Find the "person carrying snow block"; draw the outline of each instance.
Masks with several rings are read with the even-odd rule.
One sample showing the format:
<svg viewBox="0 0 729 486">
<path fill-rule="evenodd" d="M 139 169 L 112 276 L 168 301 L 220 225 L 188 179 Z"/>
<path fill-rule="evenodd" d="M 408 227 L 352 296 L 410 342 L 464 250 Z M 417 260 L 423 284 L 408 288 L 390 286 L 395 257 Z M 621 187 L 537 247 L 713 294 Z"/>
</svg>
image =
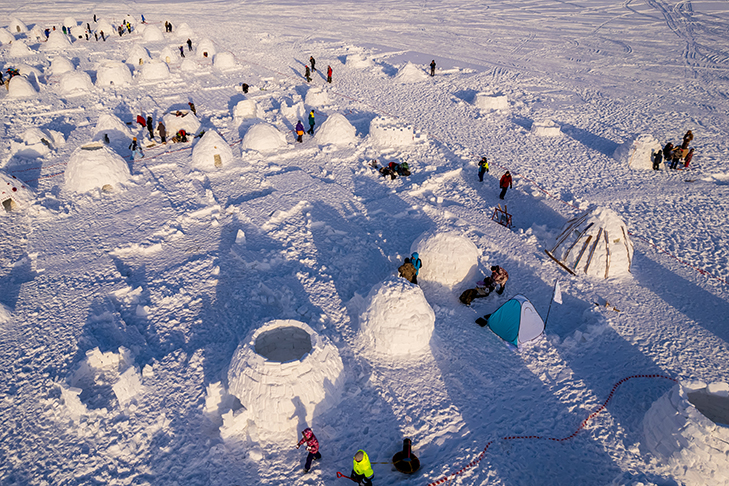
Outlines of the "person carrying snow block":
<svg viewBox="0 0 729 486">
<path fill-rule="evenodd" d="M 297 137 L 297 142 L 302 143 L 303 141 L 302 136 L 303 138 L 304 131 L 304 127 L 300 119 L 297 123 L 295 130 Z"/>
<path fill-rule="evenodd" d="M 353 459 L 353 467 L 351 477 L 353 481 L 366 486 L 372 486 L 372 479 L 374 475 L 368 455 L 364 450 L 360 449 L 356 453 Z"/>
<path fill-rule="evenodd" d="M 431 71 L 430 72 L 431 77 L 433 77 L 435 73 L 436 64 L 435 60 L 432 60 L 430 64 Z"/>
<path fill-rule="evenodd" d="M 144 117 L 141 114 L 137 116 L 136 121 L 136 122 L 144 128 L 146 127 L 146 121 Z"/>
<path fill-rule="evenodd" d="M 161 120 L 158 124 L 157 129 L 161 139 L 161 143 L 166 143 L 166 128 L 164 124 L 163 124 Z"/>
<path fill-rule="evenodd" d="M 312 55 L 311 57 L 310 55 L 310 59 L 309 59 L 311 67 L 311 71 L 314 72 L 316 71 L 315 64 L 316 61 L 315 60 Z"/>
<path fill-rule="evenodd" d="M 488 161 L 486 157 L 482 157 L 482 158 L 479 163 L 479 170 L 478 175 L 480 182 L 483 182 L 483 175 L 489 171 L 489 166 Z"/>
<path fill-rule="evenodd" d="M 327 68 L 327 82 L 331 84 L 332 82 L 332 70 L 331 66 L 328 65 Z"/>
<path fill-rule="evenodd" d="M 305 66 L 305 77 L 307 82 L 311 82 L 311 74 L 309 66 L 307 66 L 309 65 Z"/>
<path fill-rule="evenodd" d="M 512 187 L 512 178 L 510 172 L 507 170 L 505 174 L 501 177 L 500 181 L 500 185 L 501 191 L 499 198 L 504 200 L 507 190 L 507 189 Z"/>
<path fill-rule="evenodd" d="M 307 132 L 312 135 L 314 134 L 315 118 L 314 114 L 315 114 L 314 110 L 311 110 L 308 117 L 308 121 L 310 126 L 310 128 Z"/>
<path fill-rule="evenodd" d="M 304 469 L 305 474 L 309 472 L 313 460 L 320 460 L 322 456 L 319 451 L 319 443 L 311 428 L 307 428 L 302 431 L 303 436 L 296 446 L 297 450 L 302 444 L 306 443 L 306 449 L 308 453 Z"/>
<path fill-rule="evenodd" d="M 651 155 L 653 163 L 653 167 L 652 165 L 653 170 L 659 170 L 660 166 L 661 161 L 662 163 L 662 152 L 663 151 L 659 150 L 654 152 L 652 150 L 652 155 Z"/>
</svg>

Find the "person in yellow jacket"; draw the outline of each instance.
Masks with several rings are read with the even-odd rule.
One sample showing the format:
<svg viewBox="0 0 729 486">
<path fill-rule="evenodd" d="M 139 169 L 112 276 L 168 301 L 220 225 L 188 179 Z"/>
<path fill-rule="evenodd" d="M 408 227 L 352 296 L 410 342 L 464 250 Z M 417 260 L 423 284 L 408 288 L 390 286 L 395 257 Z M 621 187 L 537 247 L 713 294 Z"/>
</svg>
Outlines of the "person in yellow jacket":
<svg viewBox="0 0 729 486">
<path fill-rule="evenodd" d="M 366 486 L 372 486 L 372 480 L 374 473 L 368 456 L 365 451 L 360 449 L 355 453 L 353 460 L 353 469 L 351 475 L 352 480 Z"/>
</svg>

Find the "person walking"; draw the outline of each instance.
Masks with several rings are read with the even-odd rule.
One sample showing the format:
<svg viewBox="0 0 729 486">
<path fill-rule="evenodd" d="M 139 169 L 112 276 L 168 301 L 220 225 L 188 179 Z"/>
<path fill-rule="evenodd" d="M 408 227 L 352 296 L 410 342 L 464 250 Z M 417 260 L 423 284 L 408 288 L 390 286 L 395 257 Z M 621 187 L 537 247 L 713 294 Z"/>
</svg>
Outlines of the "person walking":
<svg viewBox="0 0 729 486">
<path fill-rule="evenodd" d="M 332 70 L 331 66 L 328 65 L 327 68 L 327 82 L 331 84 L 332 82 Z"/>
<path fill-rule="evenodd" d="M 197 115 L 195 106 L 193 102 L 188 102 L 190 109 L 195 116 Z"/>
<path fill-rule="evenodd" d="M 305 66 L 305 77 L 307 82 L 311 82 L 311 74 L 309 66 L 307 66 L 309 65 Z"/>
<path fill-rule="evenodd" d="M 314 135 L 315 118 L 314 114 L 315 114 L 314 110 L 311 110 L 308 117 L 308 121 L 311 128 L 307 131 L 310 135 Z"/>
<path fill-rule="evenodd" d="M 500 184 L 501 192 L 499 198 L 504 200 L 506 195 L 507 189 L 513 187 L 512 182 L 512 178 L 510 172 L 507 170 L 500 180 Z"/>
<path fill-rule="evenodd" d="M 431 77 L 434 76 L 435 72 L 436 64 L 435 60 L 432 60 L 430 64 L 431 72 L 430 70 L 430 75 Z"/>
<path fill-rule="evenodd" d="M 147 127 L 149 134 L 150 140 L 154 140 L 154 130 L 153 119 L 151 115 L 148 115 L 146 121 Z"/>
<path fill-rule="evenodd" d="M 161 143 L 165 144 L 166 142 L 166 128 L 164 124 L 163 124 L 161 120 L 158 124 L 157 129 L 161 139 Z"/>
<path fill-rule="evenodd" d="M 351 477 L 353 481 L 365 486 L 372 486 L 372 479 L 374 475 L 368 455 L 364 450 L 360 449 L 356 453 L 353 458 L 353 467 Z"/>
<path fill-rule="evenodd" d="M 309 472 L 313 460 L 320 460 L 322 456 L 319 450 L 319 443 L 311 428 L 305 428 L 302 432 L 302 438 L 296 446 L 297 450 L 302 444 L 306 443 L 306 449 L 308 453 L 304 469 L 305 474 Z"/>
<path fill-rule="evenodd" d="M 304 127 L 301 121 L 302 120 L 298 120 L 295 130 L 297 137 L 297 142 L 302 143 L 303 141 Z"/>
<path fill-rule="evenodd" d="M 315 64 L 316 62 L 312 55 L 311 57 L 310 55 L 310 59 L 309 59 L 311 67 L 311 71 L 314 72 L 316 71 Z"/>
<path fill-rule="evenodd" d="M 489 172 L 489 166 L 487 158 L 485 156 L 480 160 L 479 165 L 479 170 L 478 175 L 480 182 L 483 182 L 483 177 L 485 173 Z"/>
<path fill-rule="evenodd" d="M 134 137 L 132 142 L 129 146 L 130 149 L 132 153 L 132 160 L 136 160 L 139 158 L 143 158 L 144 156 L 140 146 L 139 145 L 136 137 Z"/>
<path fill-rule="evenodd" d="M 184 50 L 184 46 L 179 46 L 179 50 L 182 58 L 185 58 Z"/>
<path fill-rule="evenodd" d="M 188 38 L 186 42 L 188 46 L 188 51 L 192 51 L 192 42 L 190 38 Z"/>
</svg>

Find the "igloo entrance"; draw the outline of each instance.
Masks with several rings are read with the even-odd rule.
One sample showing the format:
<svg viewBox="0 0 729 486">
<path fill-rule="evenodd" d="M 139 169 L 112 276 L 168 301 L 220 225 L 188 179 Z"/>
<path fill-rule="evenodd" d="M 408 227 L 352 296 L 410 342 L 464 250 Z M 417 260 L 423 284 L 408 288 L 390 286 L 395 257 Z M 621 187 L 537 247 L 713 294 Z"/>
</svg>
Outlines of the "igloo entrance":
<svg viewBox="0 0 729 486">
<path fill-rule="evenodd" d="M 305 331 L 297 327 L 289 327 L 273 328 L 261 334 L 255 341 L 255 352 L 270 361 L 281 363 L 301 360 L 301 358 L 312 350 L 311 336 Z"/>
</svg>

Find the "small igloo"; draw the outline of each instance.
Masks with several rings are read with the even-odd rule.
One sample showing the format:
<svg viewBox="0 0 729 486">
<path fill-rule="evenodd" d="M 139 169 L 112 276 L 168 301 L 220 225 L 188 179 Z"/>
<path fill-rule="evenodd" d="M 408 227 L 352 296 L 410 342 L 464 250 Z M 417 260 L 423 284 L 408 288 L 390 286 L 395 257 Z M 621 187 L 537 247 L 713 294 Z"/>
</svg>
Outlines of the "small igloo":
<svg viewBox="0 0 729 486">
<path fill-rule="evenodd" d="M 144 30 L 143 35 L 143 40 L 146 42 L 156 42 L 164 40 L 164 35 L 158 27 L 154 25 L 147 25 Z"/>
<path fill-rule="evenodd" d="M 239 123 L 243 120 L 247 119 L 258 118 L 260 117 L 259 109 L 255 100 L 247 99 L 238 102 L 234 108 L 233 115 L 235 120 Z"/>
<path fill-rule="evenodd" d="M 251 127 L 245 135 L 242 141 L 242 149 L 247 150 L 254 150 L 260 152 L 270 152 L 278 150 L 287 146 L 287 142 L 284 134 L 279 131 L 276 127 L 267 123 L 260 123 Z"/>
<path fill-rule="evenodd" d="M 625 223 L 615 211 L 605 208 L 593 208 L 585 211 L 567 222 L 556 239 L 551 249 L 545 249 L 545 253 L 571 274 L 575 275 L 581 273 L 602 278 L 617 277 L 626 275 L 630 273 L 634 249 Z"/>
<path fill-rule="evenodd" d="M 11 57 L 26 57 L 31 55 L 36 54 L 25 42 L 24 40 L 15 40 L 11 45 L 10 49 L 8 51 L 8 55 Z"/>
<path fill-rule="evenodd" d="M 70 42 L 68 37 L 61 32 L 57 30 L 51 32 L 46 42 L 41 45 L 41 50 L 46 50 L 57 51 L 65 49 L 71 46 L 71 42 Z"/>
<path fill-rule="evenodd" d="M 0 171 L 0 204 L 5 211 L 11 211 L 25 208 L 32 203 L 34 196 L 32 191 L 21 181 L 15 177 Z"/>
<path fill-rule="evenodd" d="M 94 129 L 93 141 L 100 141 L 104 139 L 104 135 L 107 135 L 110 141 L 115 141 L 127 143 L 131 140 L 132 136 L 131 132 L 128 126 L 117 117 L 110 113 L 105 113 L 100 116 Z"/>
<path fill-rule="evenodd" d="M 559 126 L 554 121 L 550 120 L 546 120 L 542 121 L 533 121 L 531 128 L 531 133 L 537 136 L 544 137 L 557 137 L 561 136 L 561 130 Z"/>
<path fill-rule="evenodd" d="M 635 169 L 652 170 L 652 165 L 651 152 L 663 150 L 661 145 L 656 138 L 649 134 L 641 134 L 630 138 L 616 148 L 613 154 L 613 158 L 622 164 L 626 164 L 631 168 Z"/>
<path fill-rule="evenodd" d="M 180 112 L 179 116 L 174 112 L 166 114 L 163 118 L 164 124 L 170 137 L 175 135 L 178 131 L 183 130 L 188 134 L 193 135 L 197 133 L 201 125 L 199 119 L 191 112 Z"/>
<path fill-rule="evenodd" d="M 187 23 L 182 22 L 184 23 L 179 24 L 174 30 L 174 33 L 179 37 L 191 38 L 194 34 L 194 33 Z"/>
<path fill-rule="evenodd" d="M 336 347 L 325 337 L 321 336 L 305 323 L 293 320 L 273 320 L 254 331 L 241 343 L 233 354 L 228 373 L 229 393 L 239 399 L 258 428 L 273 432 L 298 434 L 297 427 L 306 424 L 311 425 L 318 415 L 339 403 L 344 382 L 343 364 Z"/>
<path fill-rule="evenodd" d="M 140 75 L 141 79 L 147 81 L 155 81 L 165 79 L 169 77 L 170 73 L 168 65 L 164 62 L 160 61 L 150 61 L 145 63 L 141 66 Z"/>
<path fill-rule="evenodd" d="M 402 278 L 393 277 L 373 287 L 367 296 L 365 309 L 359 317 L 360 327 L 359 338 L 364 347 L 377 353 L 392 356 L 403 356 L 420 353 L 429 349 L 431 338 L 434 330 L 435 316 L 434 312 L 428 303 L 421 288 Z"/>
<path fill-rule="evenodd" d="M 315 135 L 315 140 L 320 144 L 346 145 L 356 142 L 356 130 L 347 119 L 345 116 L 339 113 L 335 113 L 327 118 L 322 124 Z"/>
<path fill-rule="evenodd" d="M 13 98 L 22 98 L 33 97 L 37 95 L 37 91 L 33 86 L 27 79 L 22 76 L 14 76 L 10 81 L 8 87 L 8 97 Z"/>
<path fill-rule="evenodd" d="M 313 107 L 320 107 L 329 104 L 329 98 L 328 94 L 324 89 L 320 88 L 310 88 L 307 92 L 304 103 L 308 106 Z"/>
<path fill-rule="evenodd" d="M 53 75 L 59 75 L 74 71 L 75 68 L 71 61 L 61 56 L 57 56 L 51 61 L 50 72 Z"/>
<path fill-rule="evenodd" d="M 481 110 L 488 111 L 505 111 L 509 108 L 507 96 L 505 95 L 482 92 L 476 94 L 474 101 L 474 105 Z"/>
<path fill-rule="evenodd" d="M 185 58 L 180 65 L 180 70 L 184 72 L 195 72 L 198 70 L 199 66 L 197 62 L 190 58 Z"/>
<path fill-rule="evenodd" d="M 132 74 L 126 64 L 116 61 L 105 61 L 98 67 L 96 85 L 99 86 L 113 86 L 127 85 L 132 82 Z"/>
<path fill-rule="evenodd" d="M 415 134 L 413 126 L 389 117 L 377 117 L 371 121 L 369 134 L 373 145 L 380 147 L 399 147 L 413 144 L 415 140 Z"/>
<path fill-rule="evenodd" d="M 451 288 L 474 276 L 476 272 L 481 252 L 471 240 L 461 234 L 453 232 L 427 232 L 419 237 L 411 246 L 411 252 L 417 252 L 422 262 L 422 266 L 417 279 L 423 282 L 433 282 Z"/>
<path fill-rule="evenodd" d="M 0 44 L 10 44 L 15 41 L 15 39 L 14 35 L 10 33 L 7 29 L 4 28 L 0 28 Z"/>
<path fill-rule="evenodd" d="M 70 157 L 65 173 L 65 180 L 64 186 L 67 191 L 82 193 L 96 188 L 101 188 L 105 189 L 129 180 L 131 176 L 127 162 L 106 146 L 97 145 L 86 148 L 82 147 L 75 150 Z"/>
<path fill-rule="evenodd" d="M 85 71 L 76 71 L 74 72 L 70 72 L 63 75 L 60 80 L 60 92 L 67 95 L 81 95 L 90 92 L 94 87 L 90 77 Z"/>
<path fill-rule="evenodd" d="M 192 167 L 206 171 L 210 171 L 223 168 L 228 168 L 233 160 L 233 153 L 231 148 L 227 142 L 216 132 L 208 129 L 192 150 Z"/>
<path fill-rule="evenodd" d="M 400 83 L 414 83 L 423 81 L 428 79 L 428 74 L 424 70 L 424 69 L 415 65 L 410 62 L 409 61 L 406 65 L 399 69 L 395 76 L 395 80 Z"/>
<path fill-rule="evenodd" d="M 144 47 L 138 44 L 134 44 L 127 54 L 125 62 L 136 66 L 145 64 L 151 60 L 151 56 L 148 50 Z"/>
<path fill-rule="evenodd" d="M 196 49 L 196 56 L 199 58 L 208 58 L 212 59 L 217 52 L 214 44 L 211 40 L 206 38 L 202 40 L 197 44 Z"/>
<path fill-rule="evenodd" d="M 107 19 L 99 19 L 95 27 L 97 28 L 95 29 L 99 34 L 100 37 L 102 31 L 106 37 L 116 33 L 116 30 Z"/>
<path fill-rule="evenodd" d="M 179 50 L 172 48 L 168 46 L 162 50 L 157 58 L 159 60 L 170 64 L 179 59 L 180 55 Z"/>
<path fill-rule="evenodd" d="M 698 382 L 694 383 L 678 384 L 653 404 L 643 419 L 644 445 L 660 462 L 671 470 L 671 474 L 687 486 L 702 486 L 706 485 L 729 486 L 729 394 L 729 385 L 725 383 L 706 384 Z"/>
<path fill-rule="evenodd" d="M 75 18 L 69 16 L 63 19 L 63 26 L 70 28 L 77 27 L 78 23 Z"/>
<path fill-rule="evenodd" d="M 10 21 L 8 28 L 11 32 L 16 33 L 26 33 L 28 30 L 27 26 L 23 22 L 16 18 L 12 18 Z"/>
<path fill-rule="evenodd" d="M 215 55 L 214 60 L 213 66 L 217 69 L 223 71 L 228 70 L 232 70 L 237 68 L 237 64 L 235 58 L 233 54 L 229 52 L 223 52 Z"/>
<path fill-rule="evenodd" d="M 42 41 L 46 39 L 44 32 L 40 25 L 36 24 L 30 31 L 27 35 L 29 40 L 33 41 L 33 43 Z"/>
</svg>

